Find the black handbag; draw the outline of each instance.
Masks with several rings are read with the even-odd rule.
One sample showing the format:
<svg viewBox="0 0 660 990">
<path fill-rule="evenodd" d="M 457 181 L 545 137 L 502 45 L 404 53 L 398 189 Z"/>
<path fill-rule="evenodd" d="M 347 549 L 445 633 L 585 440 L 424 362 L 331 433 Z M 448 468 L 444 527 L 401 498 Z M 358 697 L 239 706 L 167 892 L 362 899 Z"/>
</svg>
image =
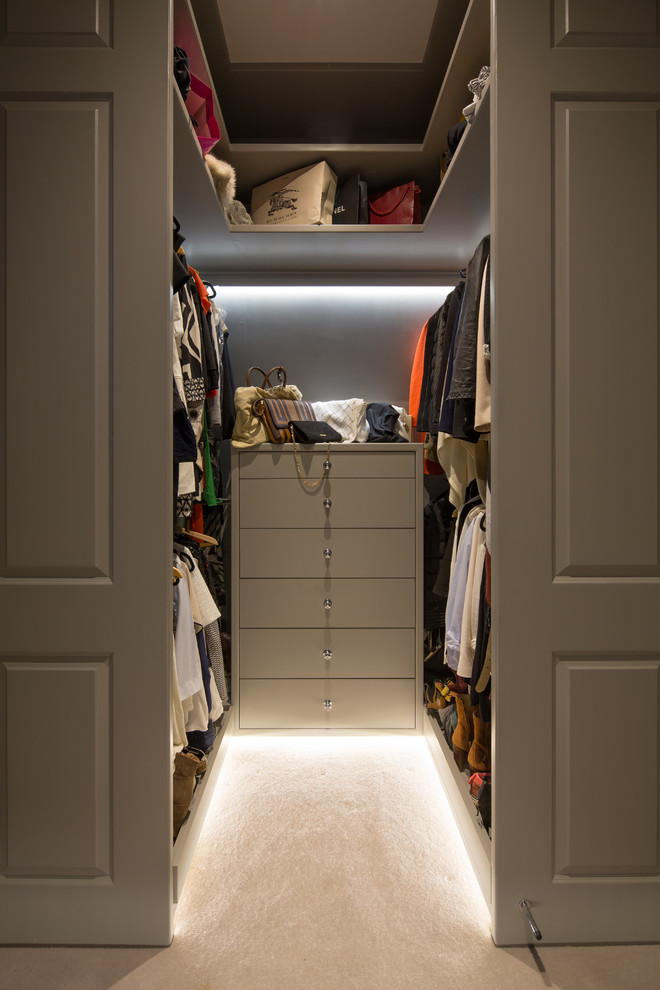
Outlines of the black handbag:
<svg viewBox="0 0 660 990">
<path fill-rule="evenodd" d="M 317 490 L 329 472 L 331 467 L 330 456 L 331 442 L 341 442 L 341 435 L 328 424 L 322 421 L 305 421 L 291 420 L 289 425 L 297 473 L 300 481 L 306 491 L 312 493 Z M 321 474 L 314 480 L 306 479 L 296 445 L 296 441 L 305 444 L 327 443 L 326 455 L 323 462 Z"/>
<path fill-rule="evenodd" d="M 332 224 L 343 225 L 369 224 L 369 211 L 367 183 L 361 179 L 359 173 L 354 173 L 339 186 L 336 194 L 333 212 Z"/>
<path fill-rule="evenodd" d="M 324 421 L 291 420 L 288 425 L 291 431 L 292 440 L 305 444 L 341 442 L 342 438 L 340 434 L 332 427 Z"/>
<path fill-rule="evenodd" d="M 185 50 L 174 45 L 173 63 L 174 77 L 182 97 L 185 102 L 190 91 L 191 85 L 191 81 L 189 65 L 189 58 Z"/>
</svg>

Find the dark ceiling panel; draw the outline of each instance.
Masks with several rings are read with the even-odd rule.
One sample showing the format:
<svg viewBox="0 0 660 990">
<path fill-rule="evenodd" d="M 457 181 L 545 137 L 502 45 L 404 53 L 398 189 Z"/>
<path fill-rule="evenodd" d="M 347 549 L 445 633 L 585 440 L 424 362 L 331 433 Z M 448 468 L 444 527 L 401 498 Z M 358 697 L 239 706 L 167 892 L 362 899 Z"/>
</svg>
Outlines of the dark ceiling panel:
<svg viewBox="0 0 660 990">
<path fill-rule="evenodd" d="M 439 0 L 412 0 L 416 14 L 411 17 L 411 0 L 287 0 L 208 0 L 216 3 L 220 13 L 231 61 L 235 63 L 320 63 L 353 62 L 392 63 L 420 63 L 423 59 Z"/>
<path fill-rule="evenodd" d="M 424 62 L 420 65 L 291 64 L 234 65 L 230 62 L 217 6 L 207 0 L 192 0 L 230 140 L 234 143 L 387 143 L 422 142 L 469 0 L 441 0 L 433 24 Z"/>
</svg>

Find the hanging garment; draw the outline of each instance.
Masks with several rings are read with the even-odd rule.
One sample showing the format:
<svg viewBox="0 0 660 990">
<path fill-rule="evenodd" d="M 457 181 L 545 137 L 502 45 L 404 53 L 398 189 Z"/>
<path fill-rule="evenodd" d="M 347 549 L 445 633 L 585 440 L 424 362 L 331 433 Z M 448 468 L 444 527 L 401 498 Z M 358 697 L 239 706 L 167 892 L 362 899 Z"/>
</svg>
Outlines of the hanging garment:
<svg viewBox="0 0 660 990">
<path fill-rule="evenodd" d="M 220 630 L 218 623 L 212 623 L 205 629 L 205 633 L 207 654 L 218 692 L 222 701 L 228 703 L 229 699 L 224 666 L 224 658 Z"/>
<path fill-rule="evenodd" d="M 490 351 L 489 288 L 489 273 L 490 265 L 488 260 L 484 269 L 481 289 L 478 325 L 476 359 L 475 419 L 474 424 L 475 430 L 482 432 L 490 432 L 491 424 Z"/>
<path fill-rule="evenodd" d="M 451 345 L 465 287 L 465 282 L 461 281 L 447 298 L 445 306 L 441 312 L 441 322 L 436 338 L 436 348 L 431 370 L 431 386 L 429 392 L 431 404 L 428 415 L 431 435 L 437 435 L 439 430 L 439 421 Z"/>
<path fill-rule="evenodd" d="M 441 321 L 441 308 L 432 315 L 427 321 L 422 360 L 422 376 L 420 390 L 418 412 L 416 425 L 419 432 L 429 432 L 431 428 L 429 410 L 432 403 L 430 394 L 432 375 L 433 358 L 437 335 Z"/>
<path fill-rule="evenodd" d="M 489 567 L 486 563 L 483 570 L 480 590 L 479 613 L 479 618 L 475 648 L 475 653 L 471 678 L 470 696 L 471 704 L 479 706 L 481 719 L 485 722 L 490 722 L 491 715 L 490 686 L 491 682 L 490 671 L 492 662 L 489 655 L 491 620 L 491 611 L 486 589 L 487 585 Z M 490 558 L 486 550 L 486 561 Z"/>
<path fill-rule="evenodd" d="M 489 255 L 490 239 L 487 235 L 482 239 L 469 263 L 460 314 L 458 320 L 457 330 L 453 358 L 453 369 L 448 397 L 455 400 L 475 399 L 476 386 L 476 346 L 483 273 Z"/>
<path fill-rule="evenodd" d="M 191 296 L 195 305 L 197 318 L 200 327 L 202 351 L 202 363 L 206 394 L 213 392 L 219 387 L 219 370 L 217 362 L 217 352 L 213 340 L 210 323 L 208 316 L 211 306 L 206 288 L 197 271 L 189 266 L 189 270 L 193 278 L 194 289 L 191 289 Z"/>
<path fill-rule="evenodd" d="M 201 640 L 198 635 L 198 647 L 203 671 L 206 676 L 205 682 L 210 719 L 214 720 L 220 716 L 224 710 L 222 702 L 215 680 L 211 675 L 211 666 L 207 651 L 205 635 L 208 628 L 214 626 L 217 632 L 217 623 L 220 618 L 220 613 L 198 565 L 187 573 L 192 589 L 191 601 L 194 621 L 201 627 L 198 631 L 202 633 Z"/>
<path fill-rule="evenodd" d="M 181 701 L 184 702 L 198 692 L 203 686 L 191 605 L 188 581 L 183 579 L 173 586 L 173 599 L 176 617 L 175 646 L 179 692 Z M 174 566 L 184 575 L 187 569 L 180 558 L 175 555 L 173 559 Z"/>
<path fill-rule="evenodd" d="M 446 607 L 449 582 L 453 531 L 452 508 L 446 491 L 427 502 L 424 509 L 424 630 L 440 630 L 444 632 Z M 439 581 L 440 574 L 444 575 L 443 580 Z M 443 486 L 448 487 L 446 480 Z"/>
<path fill-rule="evenodd" d="M 196 439 L 188 415 L 187 410 L 174 380 L 173 385 L 173 456 L 176 463 L 192 462 L 196 459 L 197 453 Z"/>
<path fill-rule="evenodd" d="M 176 298 L 179 302 L 173 304 L 172 330 L 175 354 L 173 359 L 175 379 L 180 396 L 186 408 L 197 446 L 197 455 L 194 462 L 184 462 L 179 465 L 179 476 L 178 495 L 195 497 L 199 494 L 203 468 L 203 459 L 201 442 L 203 425 L 203 415 L 205 392 L 201 351 L 201 335 L 195 308 L 188 285 L 185 285 Z M 181 513 L 190 514 L 190 498 L 185 499 L 179 506 Z"/>
<path fill-rule="evenodd" d="M 461 636 L 470 558 L 475 530 L 484 511 L 483 506 L 480 505 L 469 512 L 459 537 L 450 579 L 446 615 L 445 646 L 445 663 L 457 672 L 460 658 Z"/>
<path fill-rule="evenodd" d="M 174 759 L 177 753 L 186 745 L 187 739 L 185 729 L 185 715 L 182 704 L 180 695 L 176 657 L 176 642 L 173 633 L 172 676 L 171 707 L 172 741 L 172 760 L 174 766 Z"/>
<path fill-rule="evenodd" d="M 454 402 L 453 417 L 451 429 L 447 428 L 453 437 L 466 440 L 470 442 L 476 442 L 478 435 L 474 428 L 475 412 L 477 350 L 477 339 L 483 278 L 483 274 L 488 258 L 490 239 L 486 237 L 481 241 L 468 265 L 465 287 L 453 349 L 452 371 L 447 393 L 448 399 Z"/>
<path fill-rule="evenodd" d="M 409 412 L 412 419 L 412 423 L 413 427 L 417 428 L 420 405 L 421 394 L 423 382 L 425 347 L 428 328 L 428 320 L 422 330 L 416 346 L 411 372 L 409 395 Z"/>
<path fill-rule="evenodd" d="M 484 568 L 485 550 L 484 516 L 482 512 L 473 531 L 470 558 L 466 582 L 464 603 L 461 626 L 461 635 L 459 651 L 459 662 L 456 670 L 457 674 L 465 679 L 471 679 L 475 652 L 480 609 L 480 592 Z"/>
<path fill-rule="evenodd" d="M 221 618 L 221 614 L 208 583 L 202 573 L 206 560 L 207 552 L 206 548 L 200 548 L 194 555 L 197 565 L 190 574 L 190 579 L 193 585 L 197 610 L 193 616 L 203 629 L 204 636 L 202 666 L 208 669 L 209 676 L 213 675 L 213 684 L 207 687 L 211 695 L 207 699 L 211 719 L 215 720 L 224 710 L 222 701 L 228 701 L 228 697 L 218 622 Z"/>
<path fill-rule="evenodd" d="M 223 315 L 219 309 L 210 300 L 210 308 L 208 316 L 211 327 L 211 333 L 219 374 L 218 387 L 207 395 L 207 421 L 209 437 L 212 441 L 221 440 L 223 433 L 222 416 L 224 377 L 222 365 L 225 339 L 224 334 L 225 327 Z"/>
<path fill-rule="evenodd" d="M 208 677 L 205 683 L 202 665 L 203 658 L 200 654 L 197 636 L 201 629 L 199 609 L 191 577 L 192 569 L 196 567 L 191 559 L 186 553 L 183 558 L 182 570 L 188 587 L 195 640 L 195 649 L 200 679 L 200 686 L 196 693 L 185 700 L 183 707 L 186 714 L 186 731 L 206 731 L 210 715 L 206 691 L 208 683 Z"/>
</svg>

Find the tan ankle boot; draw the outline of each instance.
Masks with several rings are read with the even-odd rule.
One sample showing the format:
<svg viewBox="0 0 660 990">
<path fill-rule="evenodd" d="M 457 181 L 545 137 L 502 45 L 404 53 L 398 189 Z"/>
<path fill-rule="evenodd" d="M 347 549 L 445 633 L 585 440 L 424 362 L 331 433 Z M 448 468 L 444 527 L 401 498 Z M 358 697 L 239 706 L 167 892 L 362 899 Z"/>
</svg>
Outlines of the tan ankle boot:
<svg viewBox="0 0 660 990">
<path fill-rule="evenodd" d="M 471 716 L 474 732 L 474 737 L 468 753 L 467 760 L 470 772 L 489 772 L 491 768 L 490 731 L 490 724 L 481 720 L 478 706 L 471 706 Z"/>
<path fill-rule="evenodd" d="M 186 749 L 176 754 L 173 777 L 173 836 L 175 840 L 186 818 L 195 788 L 196 777 L 205 771 L 207 766 L 206 758 L 202 752 Z"/>
<path fill-rule="evenodd" d="M 451 693 L 456 700 L 456 706 L 458 722 L 452 737 L 452 744 L 454 759 L 461 773 L 465 768 L 468 754 L 470 749 L 473 736 L 473 727 L 470 715 L 469 694 Z"/>
</svg>

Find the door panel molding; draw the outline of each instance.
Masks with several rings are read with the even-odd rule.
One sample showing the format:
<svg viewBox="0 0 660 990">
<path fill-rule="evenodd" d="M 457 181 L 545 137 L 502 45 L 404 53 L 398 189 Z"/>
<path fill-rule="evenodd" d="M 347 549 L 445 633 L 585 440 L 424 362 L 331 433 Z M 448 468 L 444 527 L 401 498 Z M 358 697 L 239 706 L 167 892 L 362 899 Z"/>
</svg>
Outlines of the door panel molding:
<svg viewBox="0 0 660 990">
<path fill-rule="evenodd" d="M 598 4 L 590 0 L 553 0 L 554 46 L 606 47 L 654 46 L 660 44 L 660 6 L 656 0 L 629 0 L 624 4 L 617 0 L 599 0 Z"/>
<path fill-rule="evenodd" d="M 43 47 L 110 47 L 112 43 L 112 0 L 67 0 L 66 4 L 54 3 L 50 0 L 6 0 L 4 10 L 0 11 L 0 46 Z"/>
<path fill-rule="evenodd" d="M 660 872 L 658 801 L 660 792 L 658 723 L 660 694 L 660 656 L 577 653 L 573 655 L 554 655 L 554 877 L 657 876 Z M 643 787 L 631 770 L 640 764 L 644 766 Z"/>
<path fill-rule="evenodd" d="M 111 351 L 110 260 L 112 248 L 110 205 L 112 112 L 109 98 L 71 99 L 16 99 L 0 102 L 0 185 L 6 196 L 7 210 L 4 252 L 6 259 L 6 303 L 0 328 L 7 365 L 0 375 L 6 397 L 2 464 L 6 502 L 2 516 L 0 576 L 9 577 L 95 578 L 111 575 Z M 38 307 L 37 319 L 47 330 L 38 342 L 28 330 L 36 316 L 27 309 Z M 37 141 L 48 147 L 47 159 L 34 153 Z M 35 278 L 39 283 L 39 297 L 34 296 Z M 20 197 L 9 193 L 21 187 Z"/>
<path fill-rule="evenodd" d="M 110 696 L 112 657 L 61 658 L 41 657 L 0 660 L 2 707 L 6 713 L 2 760 L 5 768 L 1 798 L 2 874 L 5 878 L 52 878 L 57 880 L 110 877 L 112 857 L 111 796 L 111 756 L 112 746 Z M 31 714 L 29 725 L 25 723 L 28 710 Z"/>
<path fill-rule="evenodd" d="M 555 576 L 660 576 L 660 504 L 658 488 L 660 473 L 660 407 L 658 403 L 660 263 L 660 213 L 658 194 L 660 101 L 580 99 L 554 100 L 553 223 L 553 272 Z M 634 490 L 627 487 L 634 477 Z"/>
</svg>

